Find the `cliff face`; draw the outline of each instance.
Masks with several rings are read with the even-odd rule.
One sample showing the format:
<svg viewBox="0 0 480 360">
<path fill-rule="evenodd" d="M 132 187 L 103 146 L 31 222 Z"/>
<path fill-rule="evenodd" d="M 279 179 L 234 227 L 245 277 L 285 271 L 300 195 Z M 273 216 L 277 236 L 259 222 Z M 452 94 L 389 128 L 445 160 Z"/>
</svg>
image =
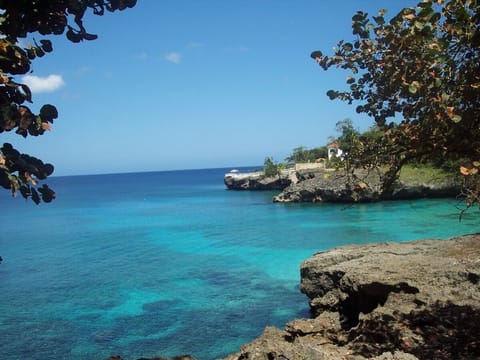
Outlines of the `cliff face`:
<svg viewBox="0 0 480 360">
<path fill-rule="evenodd" d="M 308 296 L 312 312 L 312 319 L 296 319 L 286 325 L 285 329 L 267 328 L 259 338 L 243 347 L 239 352 L 226 358 L 228 360 L 319 359 L 399 359 L 434 359 L 439 360 L 480 358 L 480 249 L 480 235 L 471 235 L 447 240 L 432 240 L 404 243 L 389 243 L 339 248 L 316 254 L 301 265 L 301 291 Z"/>
<path fill-rule="evenodd" d="M 387 192 L 382 189 L 380 177 L 374 173 L 363 173 L 359 170 L 352 176 L 346 176 L 345 172 L 341 171 L 325 171 L 296 183 L 292 183 L 287 187 L 278 195 L 273 198 L 273 202 L 368 202 L 382 200 L 393 200 L 427 198 L 442 197 L 453 197 L 460 193 L 461 185 L 453 179 L 448 179 L 441 182 L 423 182 L 412 180 L 408 182 L 397 181 L 391 190 Z"/>
<path fill-rule="evenodd" d="M 265 177 L 262 171 L 245 173 L 227 173 L 224 177 L 224 182 L 228 189 L 233 190 L 282 190 L 298 181 L 295 171 L 286 170 L 280 172 L 279 176 Z"/>
<path fill-rule="evenodd" d="M 331 171 L 325 171 L 306 178 L 296 184 L 292 184 L 284 189 L 281 193 L 273 198 L 273 202 L 352 202 L 357 200 L 366 201 L 372 201 L 376 199 L 380 196 L 381 190 L 379 179 L 372 176 L 368 179 L 369 186 L 365 188 L 359 193 L 360 180 L 347 177 L 343 171 Z M 357 198 L 361 194 L 361 199 Z"/>
<path fill-rule="evenodd" d="M 461 184 L 453 179 L 447 179 L 440 182 L 436 181 L 423 182 L 412 180 L 407 182 L 397 181 L 390 192 L 383 191 L 378 173 L 364 173 L 357 171 L 354 176 L 347 177 L 345 172 L 328 169 L 322 170 L 284 170 L 276 177 L 264 177 L 262 172 L 240 173 L 229 173 L 225 175 L 224 182 L 228 189 L 235 190 L 282 190 L 279 194 L 273 197 L 273 202 L 368 202 L 382 200 L 393 200 L 444 197 L 453 197 L 459 194 L 461 189 Z"/>
</svg>

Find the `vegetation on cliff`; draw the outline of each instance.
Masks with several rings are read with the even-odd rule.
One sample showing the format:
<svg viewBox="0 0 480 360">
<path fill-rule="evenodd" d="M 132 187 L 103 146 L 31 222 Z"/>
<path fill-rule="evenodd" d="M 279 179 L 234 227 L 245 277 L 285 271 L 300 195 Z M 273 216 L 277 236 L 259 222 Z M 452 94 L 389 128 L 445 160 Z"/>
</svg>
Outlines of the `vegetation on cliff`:
<svg viewBox="0 0 480 360">
<path fill-rule="evenodd" d="M 328 158 L 328 150 L 326 146 L 317 147 L 315 148 L 309 149 L 303 146 L 298 147 L 293 149 L 291 154 L 284 160 L 290 163 L 309 163 L 314 162 L 321 158 Z"/>
</svg>

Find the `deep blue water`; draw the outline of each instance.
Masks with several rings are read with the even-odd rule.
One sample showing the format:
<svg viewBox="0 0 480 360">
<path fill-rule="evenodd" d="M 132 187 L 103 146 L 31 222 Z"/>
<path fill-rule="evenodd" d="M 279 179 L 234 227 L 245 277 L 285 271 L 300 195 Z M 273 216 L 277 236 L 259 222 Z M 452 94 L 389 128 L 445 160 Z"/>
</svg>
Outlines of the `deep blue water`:
<svg viewBox="0 0 480 360">
<path fill-rule="evenodd" d="M 25 359 L 54 360 L 104 359 L 117 353 L 128 359 L 157 355 L 170 356 L 186 352 L 204 360 L 225 356 L 260 334 L 265 326 L 273 325 L 281 327 L 292 318 L 309 316 L 307 298 L 298 291 L 300 262 L 315 252 L 346 244 L 440 238 L 480 231 L 477 210 L 471 210 L 460 223 L 456 200 L 424 200 L 348 206 L 323 204 L 273 204 L 271 192 L 238 192 L 225 190 L 223 176 L 228 169 L 201 170 L 51 178 L 49 183 L 59 196 L 53 203 L 36 206 L 19 198 L 14 200 L 3 190 L 0 195 L 3 210 L 0 219 L 0 254 L 5 260 L 0 266 L 0 353 L 3 360 Z"/>
</svg>

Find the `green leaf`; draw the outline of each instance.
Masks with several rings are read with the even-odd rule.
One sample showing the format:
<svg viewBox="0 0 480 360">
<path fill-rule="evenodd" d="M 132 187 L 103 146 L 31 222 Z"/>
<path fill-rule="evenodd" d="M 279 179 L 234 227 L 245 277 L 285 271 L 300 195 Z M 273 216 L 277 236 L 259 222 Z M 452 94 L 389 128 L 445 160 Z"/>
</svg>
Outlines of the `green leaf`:
<svg viewBox="0 0 480 360">
<path fill-rule="evenodd" d="M 350 43 L 346 43 L 343 45 L 343 49 L 346 51 L 351 51 L 353 49 L 353 45 Z"/>
<path fill-rule="evenodd" d="M 458 123 L 462 120 L 462 117 L 459 115 L 454 115 L 451 119 L 453 122 Z"/>
<path fill-rule="evenodd" d="M 436 23 L 440 20 L 441 16 L 441 14 L 437 12 L 438 13 L 434 13 L 430 19 L 431 24 L 432 23 Z"/>
<path fill-rule="evenodd" d="M 434 12 L 432 8 L 430 7 L 426 7 L 418 13 L 418 17 L 430 17 L 433 13 Z"/>
<path fill-rule="evenodd" d="M 40 39 L 41 46 L 44 52 L 49 52 L 53 51 L 53 49 L 51 41 L 49 40 L 42 39 L 41 41 Z"/>
<path fill-rule="evenodd" d="M 58 112 L 55 106 L 48 104 L 45 105 L 44 104 L 40 110 L 40 116 L 44 121 L 51 122 L 58 117 Z"/>
<path fill-rule="evenodd" d="M 25 95 L 25 100 L 31 103 L 32 103 L 32 94 L 30 89 L 27 85 L 23 84 L 20 85 Z"/>
<path fill-rule="evenodd" d="M 34 203 L 38 205 L 40 202 L 40 197 L 38 193 L 35 188 L 31 188 L 31 197 L 34 202 Z"/>
<path fill-rule="evenodd" d="M 414 27 L 420 30 L 422 30 L 424 28 L 425 24 L 423 22 L 419 21 L 415 21 L 414 23 Z"/>
<path fill-rule="evenodd" d="M 330 99 L 331 100 L 332 100 L 338 97 L 338 92 L 333 90 L 329 90 L 328 92 L 327 90 L 327 95 Z"/>
<path fill-rule="evenodd" d="M 382 25 L 385 24 L 385 20 L 383 16 L 380 16 L 376 17 L 374 16 L 373 18 L 378 25 Z"/>
<path fill-rule="evenodd" d="M 365 17 L 363 13 L 361 12 L 357 12 L 357 14 L 352 17 L 352 21 L 355 22 L 359 22 L 363 20 L 364 20 Z"/>
<path fill-rule="evenodd" d="M 98 37 L 98 35 L 94 34 L 84 33 L 83 36 L 84 39 L 87 40 L 96 40 Z"/>
<path fill-rule="evenodd" d="M 409 91 L 412 95 L 413 94 L 417 93 L 418 89 L 419 89 L 420 85 L 418 81 L 413 81 L 409 86 Z"/>
</svg>

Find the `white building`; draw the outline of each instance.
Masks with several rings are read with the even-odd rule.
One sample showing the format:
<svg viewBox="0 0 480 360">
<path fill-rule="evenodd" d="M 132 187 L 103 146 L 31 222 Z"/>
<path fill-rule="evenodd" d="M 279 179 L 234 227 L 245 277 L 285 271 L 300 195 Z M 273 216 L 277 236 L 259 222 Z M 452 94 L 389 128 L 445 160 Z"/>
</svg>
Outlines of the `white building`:
<svg viewBox="0 0 480 360">
<path fill-rule="evenodd" d="M 327 145 L 328 155 L 328 159 L 329 161 L 334 157 L 342 159 L 343 157 L 343 152 L 339 147 L 338 143 L 334 142 L 331 143 Z"/>
</svg>

